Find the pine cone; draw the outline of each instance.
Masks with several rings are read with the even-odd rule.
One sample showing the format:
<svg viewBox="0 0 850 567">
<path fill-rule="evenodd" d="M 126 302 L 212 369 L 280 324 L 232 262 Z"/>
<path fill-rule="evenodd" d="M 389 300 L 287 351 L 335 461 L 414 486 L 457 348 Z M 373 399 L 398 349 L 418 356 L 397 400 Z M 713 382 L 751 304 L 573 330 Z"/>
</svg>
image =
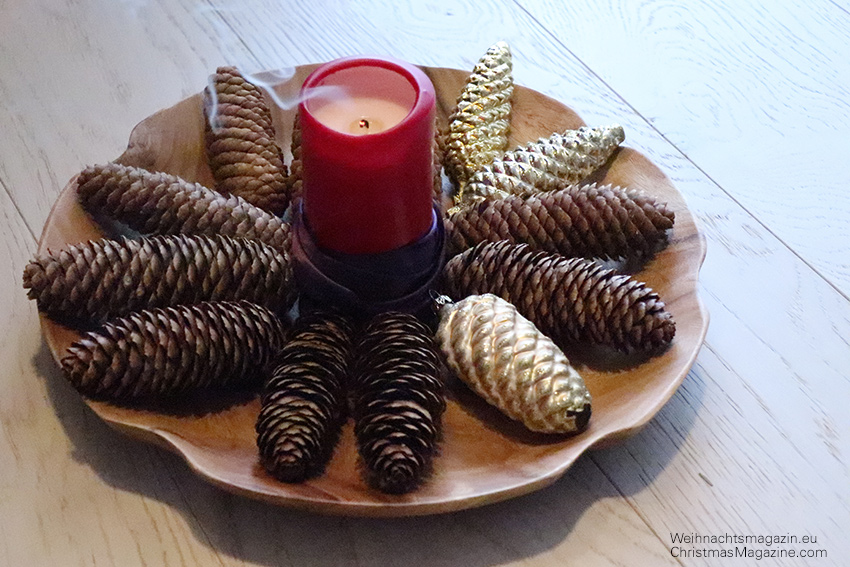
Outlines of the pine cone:
<svg viewBox="0 0 850 567">
<path fill-rule="evenodd" d="M 482 165 L 491 163 L 494 159 L 502 155 L 507 148 L 510 126 L 511 98 L 513 93 L 512 60 L 509 46 L 504 42 L 498 42 L 487 50 L 472 71 L 457 102 L 457 107 L 449 118 L 449 132 L 446 145 L 445 167 L 450 178 L 461 188 Z"/>
<path fill-rule="evenodd" d="M 460 298 L 473 294 L 492 293 L 514 304 L 519 312 L 560 345 L 572 342 L 585 342 L 608 346 L 627 352 L 635 350 L 651 351 L 669 344 L 675 333 L 674 320 L 657 294 L 644 284 L 584 259 L 563 257 L 543 252 L 532 251 L 527 245 L 516 245 L 503 241 L 495 243 L 483 243 L 451 259 L 444 270 L 445 284 L 450 296 Z"/>
<path fill-rule="evenodd" d="M 292 132 L 291 146 L 292 160 L 290 163 L 289 174 L 286 180 L 289 197 L 292 204 L 297 203 L 301 199 L 303 191 L 302 173 L 303 173 L 301 141 L 300 113 L 296 111 Z"/>
<path fill-rule="evenodd" d="M 439 378 L 439 362 L 430 331 L 414 317 L 407 314 L 391 312 L 377 315 L 368 325 L 359 344 L 355 375 L 354 409 L 355 427 L 359 450 L 367 469 L 369 483 L 386 493 L 406 493 L 417 487 L 431 468 L 432 459 L 436 451 L 441 416 L 445 408 L 442 383 Z"/>
<path fill-rule="evenodd" d="M 276 367 L 266 384 L 262 398 L 262 408 L 256 424 L 257 440 L 262 463 L 269 473 L 285 482 L 299 482 L 322 471 L 331 455 L 345 417 L 346 402 L 345 389 L 352 348 L 352 330 L 348 322 L 340 316 L 328 313 L 316 313 L 300 318 L 278 359 Z"/>
<path fill-rule="evenodd" d="M 494 295 L 471 295 L 457 303 L 445 305 L 441 310 L 437 338 L 449 366 L 459 378 L 491 404 L 513 419 L 520 421 L 531 430 L 546 433 L 573 433 L 584 429 L 589 421 L 591 410 L 591 398 L 583 380 L 560 349 L 530 322 L 519 314 L 513 305 Z"/>
<path fill-rule="evenodd" d="M 666 205 L 643 193 L 608 185 L 599 187 L 594 184 L 582 187 L 570 186 L 561 190 L 534 195 L 525 199 L 511 195 L 501 199 L 489 199 L 469 207 L 462 207 L 445 222 L 449 240 L 448 252 L 451 257 L 481 242 L 505 240 L 528 244 L 533 249 L 573 256 L 608 259 L 632 258 L 643 259 L 649 257 L 666 238 L 666 230 L 673 226 L 674 214 Z"/>
<path fill-rule="evenodd" d="M 87 168 L 81 172 L 78 182 L 78 193 L 82 206 L 92 214 L 100 214 L 123 223 L 144 234 L 205 234 L 258 239 L 288 255 L 291 241 L 289 226 L 279 218 L 235 196 L 226 197 L 197 183 L 191 183 L 173 175 L 149 172 L 143 169 L 111 163 Z"/>
<path fill-rule="evenodd" d="M 582 127 L 577 130 L 569 130 L 561 134 L 555 133 L 550 137 L 506 153 L 501 158 L 481 167 L 471 177 L 460 195 L 460 202 L 467 203 L 490 197 L 503 197 L 509 194 L 526 196 L 542 191 L 558 190 L 566 184 L 577 184 L 605 164 L 624 139 L 623 127 L 617 125 L 595 128 Z"/>
<path fill-rule="evenodd" d="M 212 302 L 189 306 L 134 312 L 124 318 L 112 320 L 96 331 L 89 332 L 71 346 L 61 363 L 71 384 L 84 395 L 115 400 L 174 396 L 204 388 L 231 388 L 249 385 L 261 377 L 261 370 L 282 346 L 284 333 L 281 323 L 271 311 L 248 302 Z"/>
<path fill-rule="evenodd" d="M 220 236 L 186 235 L 171 235 L 129 240 L 102 240 L 79 244 L 57 253 L 37 256 L 24 270 L 24 284 L 30 299 L 36 299 L 40 310 L 55 318 L 102 323 L 106 319 L 138 310 L 208 301 L 247 300 L 274 309 L 288 308 L 294 299 L 294 287 L 291 267 L 287 259 L 274 249 L 258 241 Z"/>
<path fill-rule="evenodd" d="M 286 187 L 287 170 L 284 164 L 281 151 L 276 142 L 271 114 L 259 89 L 244 78 L 235 67 L 219 67 L 216 73 L 210 77 L 210 84 L 204 91 L 205 137 L 207 156 L 218 190 L 223 193 L 236 195 L 257 206 L 278 215 L 283 214 L 289 202 Z"/>
</svg>

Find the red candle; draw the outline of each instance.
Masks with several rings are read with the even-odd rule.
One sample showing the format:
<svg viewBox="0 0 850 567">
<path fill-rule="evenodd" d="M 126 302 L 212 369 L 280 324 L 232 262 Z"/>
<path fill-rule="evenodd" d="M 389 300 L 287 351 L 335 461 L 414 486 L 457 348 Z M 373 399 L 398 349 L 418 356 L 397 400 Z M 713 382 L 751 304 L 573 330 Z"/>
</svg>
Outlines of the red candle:
<svg viewBox="0 0 850 567">
<path fill-rule="evenodd" d="M 374 58 L 344 58 L 325 64 L 309 75 L 302 88 L 303 101 L 300 106 L 302 136 L 303 192 L 304 216 L 318 244 L 323 248 L 349 254 L 372 254 L 396 249 L 417 241 L 431 229 L 433 218 L 432 196 L 433 184 L 432 149 L 436 97 L 432 83 L 419 68 L 400 61 Z"/>
</svg>

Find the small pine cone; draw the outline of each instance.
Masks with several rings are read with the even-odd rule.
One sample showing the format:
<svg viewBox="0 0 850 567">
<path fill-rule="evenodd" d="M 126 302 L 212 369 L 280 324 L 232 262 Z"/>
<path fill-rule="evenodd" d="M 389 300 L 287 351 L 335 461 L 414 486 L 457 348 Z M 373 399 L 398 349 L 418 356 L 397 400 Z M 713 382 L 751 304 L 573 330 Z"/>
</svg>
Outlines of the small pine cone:
<svg viewBox="0 0 850 567">
<path fill-rule="evenodd" d="M 467 81 L 458 100 L 456 110 L 449 116 L 449 131 L 446 143 L 445 164 L 448 176 L 461 188 L 482 165 L 491 163 L 494 159 L 502 155 L 507 148 L 510 126 L 511 98 L 513 93 L 512 58 L 509 46 L 500 41 L 488 49 L 484 56 L 477 63 Z"/>
<path fill-rule="evenodd" d="M 367 469 L 369 482 L 380 490 L 389 493 L 404 493 L 415 489 L 430 470 L 432 461 L 437 448 L 441 416 L 445 408 L 443 387 L 439 377 L 439 360 L 430 331 L 412 315 L 391 312 L 378 315 L 369 323 L 357 348 L 358 356 L 355 368 L 354 401 L 355 432 L 360 453 Z"/>
<path fill-rule="evenodd" d="M 52 317 L 67 320 L 102 322 L 110 318 L 138 310 L 209 301 L 247 300 L 275 310 L 287 308 L 295 298 L 291 266 L 282 254 L 259 241 L 218 236 L 188 235 L 170 235 L 128 240 L 112 240 L 106 239 L 79 244 L 54 254 L 39 255 L 25 267 L 23 280 L 30 299 L 37 300 L 39 309 Z"/>
<path fill-rule="evenodd" d="M 265 385 L 262 397 L 262 408 L 256 424 L 257 440 L 261 461 L 268 472 L 284 482 L 300 482 L 321 472 L 331 455 L 346 413 L 346 384 L 352 353 L 352 330 L 347 320 L 336 314 L 318 312 L 300 318 L 277 360 L 276 367 Z"/>
<path fill-rule="evenodd" d="M 455 255 L 481 242 L 506 240 L 527 244 L 533 249 L 573 256 L 607 259 L 646 259 L 666 240 L 666 231 L 673 226 L 674 214 L 666 205 L 643 193 L 608 185 L 598 186 L 594 184 L 580 187 L 572 186 L 556 191 L 537 194 L 525 199 L 511 195 L 501 199 L 489 199 L 468 207 L 461 207 L 445 222 L 449 240 L 448 256 Z"/>
<path fill-rule="evenodd" d="M 287 170 L 284 164 L 281 151 L 276 142 L 271 114 L 259 89 L 244 78 L 235 67 L 219 67 L 216 73 L 210 77 L 210 84 L 204 91 L 205 137 L 207 157 L 219 192 L 236 195 L 257 206 L 278 215 L 283 214 L 289 202 L 286 184 Z"/>
<path fill-rule="evenodd" d="M 87 333 L 70 347 L 61 364 L 69 380 L 78 391 L 87 396 L 115 400 L 146 398 L 166 398 L 205 388 L 239 388 L 256 382 L 262 375 L 263 368 L 282 346 L 284 334 L 281 323 L 271 311 L 248 302 L 211 302 L 188 306 L 140 311 L 108 322 L 98 330 Z"/>
<path fill-rule="evenodd" d="M 560 349 L 509 303 L 491 294 L 469 296 L 457 303 L 444 305 L 441 310 L 437 338 L 449 366 L 459 378 L 487 401 L 511 418 L 520 421 L 531 430 L 544 433 L 572 433 L 583 430 L 587 425 L 591 412 L 591 398 L 583 380 Z"/>
<path fill-rule="evenodd" d="M 585 127 L 556 134 L 506 153 L 501 157 L 482 167 L 472 175 L 460 196 L 460 202 L 467 203 L 490 197 L 503 197 L 509 194 L 525 196 L 542 191 L 558 190 L 566 184 L 577 184 L 605 164 L 624 140 L 623 128 L 617 125 L 606 127 L 591 128 Z"/>
<path fill-rule="evenodd" d="M 290 163 L 289 174 L 286 180 L 288 195 L 292 204 L 297 203 L 302 198 L 303 188 L 302 176 L 303 168 L 301 156 L 302 155 L 301 140 L 300 112 L 296 112 L 292 132 L 291 146 L 292 160 Z"/>
<path fill-rule="evenodd" d="M 144 234 L 205 234 L 258 239 L 288 255 L 291 241 L 289 225 L 277 217 L 235 196 L 226 197 L 197 183 L 190 183 L 176 176 L 159 172 L 155 173 L 139 168 L 110 163 L 87 168 L 81 172 L 78 182 L 78 195 L 84 208 L 93 214 L 99 214 L 123 223 Z"/>
<path fill-rule="evenodd" d="M 445 267 L 445 285 L 450 296 L 460 298 L 473 294 L 492 293 L 514 304 L 522 315 L 528 318 L 544 333 L 561 345 L 573 342 L 585 342 L 608 346 L 627 352 L 635 350 L 652 351 L 670 343 L 675 333 L 675 322 L 658 295 L 643 283 L 581 258 L 567 258 L 502 241 L 494 243 L 483 243 L 451 259 Z"/>
</svg>

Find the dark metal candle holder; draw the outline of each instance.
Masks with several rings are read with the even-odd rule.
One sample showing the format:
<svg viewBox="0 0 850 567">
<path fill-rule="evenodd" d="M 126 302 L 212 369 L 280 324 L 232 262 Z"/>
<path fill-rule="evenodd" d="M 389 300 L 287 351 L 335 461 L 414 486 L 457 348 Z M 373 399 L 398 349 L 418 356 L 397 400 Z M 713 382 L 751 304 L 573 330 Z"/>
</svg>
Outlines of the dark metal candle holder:
<svg viewBox="0 0 850 567">
<path fill-rule="evenodd" d="M 390 251 L 372 254 L 349 254 L 320 248 L 310 229 L 308 220 L 300 206 L 294 211 L 292 247 L 293 267 L 302 302 L 308 305 L 331 306 L 358 317 L 367 317 L 381 312 L 398 311 L 415 314 L 429 314 L 432 301 L 430 291 L 434 288 L 445 261 L 445 231 L 441 214 L 434 208 L 431 228 L 424 236 L 410 244 Z"/>
</svg>

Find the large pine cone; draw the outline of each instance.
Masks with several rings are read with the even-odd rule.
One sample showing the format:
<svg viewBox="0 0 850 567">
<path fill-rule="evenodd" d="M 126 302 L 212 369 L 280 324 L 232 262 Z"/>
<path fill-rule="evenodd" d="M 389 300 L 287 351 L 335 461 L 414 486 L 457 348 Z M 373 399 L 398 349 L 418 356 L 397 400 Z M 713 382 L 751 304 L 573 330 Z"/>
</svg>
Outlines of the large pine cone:
<svg viewBox="0 0 850 567">
<path fill-rule="evenodd" d="M 623 128 L 617 125 L 606 127 L 590 128 L 586 127 L 554 134 L 547 139 L 541 139 L 509 152 L 478 169 L 460 194 L 460 201 L 466 203 L 478 201 L 482 199 L 503 197 L 510 194 L 525 196 L 539 192 L 561 189 L 564 184 L 577 184 L 605 164 L 624 140 Z"/>
<path fill-rule="evenodd" d="M 387 493 L 406 493 L 417 487 L 430 470 L 440 430 L 440 419 L 445 407 L 443 387 L 439 377 L 439 360 L 430 331 L 412 315 L 392 312 L 377 315 L 369 323 L 357 348 L 358 354 L 355 368 L 354 402 L 355 432 L 370 484 Z"/>
<path fill-rule="evenodd" d="M 102 322 L 109 318 L 138 310 L 209 301 L 248 300 L 276 310 L 288 307 L 295 298 L 291 267 L 286 258 L 274 249 L 256 240 L 234 239 L 225 236 L 171 235 L 128 240 L 102 240 L 79 244 L 55 253 L 38 256 L 25 267 L 23 279 L 30 298 L 37 300 L 39 309 L 52 317 L 67 320 Z"/>
<path fill-rule="evenodd" d="M 528 318 L 544 333 L 560 344 L 580 342 L 609 346 L 626 352 L 637 350 L 651 351 L 669 344 L 675 333 L 675 322 L 658 295 L 643 283 L 599 266 L 585 259 L 569 258 L 532 250 L 526 245 L 516 245 L 504 241 L 495 243 L 483 243 L 453 258 L 446 266 L 444 274 L 448 294 L 456 299 L 475 294 L 492 293 L 514 304 L 522 315 Z"/>
<path fill-rule="evenodd" d="M 519 314 L 514 306 L 500 298 L 490 294 L 470 296 L 456 303 L 442 306 L 437 339 L 450 367 L 458 377 L 491 404 L 513 419 L 520 421 L 531 430 L 546 433 L 574 433 L 585 428 L 590 418 L 591 410 L 591 398 L 583 380 L 560 349 L 530 322 Z"/>
<path fill-rule="evenodd" d="M 212 302 L 195 305 L 135 312 L 107 323 L 99 330 L 86 333 L 70 347 L 61 364 L 73 386 L 84 395 L 115 400 L 170 397 L 204 388 L 236 388 L 252 384 L 262 377 L 263 368 L 283 345 L 284 333 L 281 323 L 271 311 L 248 302 Z"/>
<path fill-rule="evenodd" d="M 219 67 L 216 73 L 210 77 L 210 84 L 204 91 L 204 112 L 206 119 L 205 139 L 207 156 L 218 190 L 223 193 L 236 195 L 257 206 L 278 215 L 283 214 L 289 202 L 286 183 L 287 172 L 280 149 L 276 143 L 271 114 L 259 89 L 245 79 L 235 67 Z"/>
<path fill-rule="evenodd" d="M 346 413 L 346 394 L 347 378 L 352 355 L 352 331 L 347 320 L 338 315 L 318 312 L 300 318 L 276 362 L 276 366 L 264 388 L 261 411 L 256 424 L 257 438 L 261 461 L 269 473 L 286 482 L 299 482 L 322 471 L 331 455 Z"/>
<path fill-rule="evenodd" d="M 490 199 L 469 207 L 462 207 L 445 221 L 449 243 L 448 254 L 453 256 L 481 242 L 505 240 L 527 244 L 532 248 L 569 256 L 608 259 L 644 259 L 650 256 L 666 238 L 666 231 L 673 226 L 674 214 L 666 205 L 643 193 L 607 185 L 599 187 L 594 185 L 580 187 L 572 186 L 556 191 L 538 194 L 525 199 L 512 195 L 502 199 Z"/>
<path fill-rule="evenodd" d="M 190 183 L 176 176 L 159 172 L 152 172 L 139 168 L 110 163 L 87 168 L 80 173 L 78 181 L 78 194 L 83 207 L 91 213 L 104 216 L 123 223 L 144 234 L 205 234 L 258 239 L 289 255 L 291 238 L 289 226 L 279 218 L 235 196 L 226 197 L 197 183 Z"/>
<path fill-rule="evenodd" d="M 493 161 L 497 157 L 502 155 L 507 148 L 510 126 L 511 98 L 513 93 L 512 58 L 509 46 L 504 42 L 499 42 L 489 48 L 475 66 L 458 99 L 456 108 L 449 118 L 449 130 L 445 143 L 446 152 L 444 164 L 449 177 L 461 188 L 478 168 Z"/>
</svg>

